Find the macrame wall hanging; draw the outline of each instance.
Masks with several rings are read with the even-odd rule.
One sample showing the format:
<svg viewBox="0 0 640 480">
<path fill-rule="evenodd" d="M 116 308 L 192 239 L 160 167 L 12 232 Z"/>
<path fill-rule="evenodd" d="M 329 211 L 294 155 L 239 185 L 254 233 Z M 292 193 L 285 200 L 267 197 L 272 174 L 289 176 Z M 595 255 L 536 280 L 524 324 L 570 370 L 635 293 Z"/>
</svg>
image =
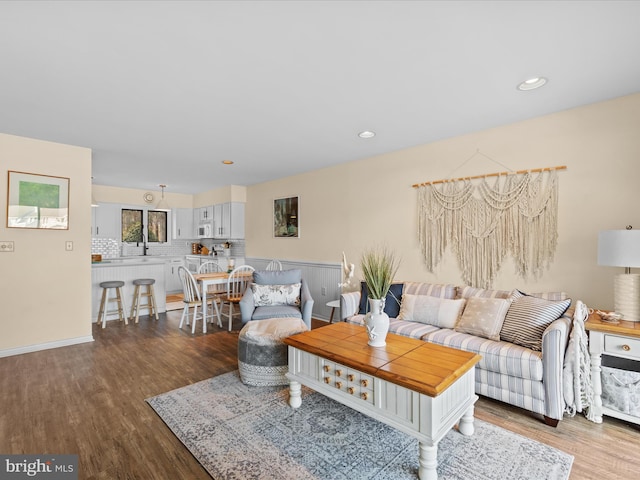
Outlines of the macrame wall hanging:
<svg viewBox="0 0 640 480">
<path fill-rule="evenodd" d="M 418 191 L 418 237 L 428 270 L 433 273 L 448 246 L 457 258 L 462 272 L 462 279 L 468 285 L 483 288 L 490 288 L 506 255 L 512 255 L 516 264 L 517 274 L 525 279 L 531 277 L 537 278 L 550 265 L 557 247 L 558 185 L 557 171 L 566 169 L 566 165 L 532 170 L 512 171 L 428 182 L 413 185 Z M 477 151 L 469 160 L 479 154 L 499 163 Z"/>
</svg>

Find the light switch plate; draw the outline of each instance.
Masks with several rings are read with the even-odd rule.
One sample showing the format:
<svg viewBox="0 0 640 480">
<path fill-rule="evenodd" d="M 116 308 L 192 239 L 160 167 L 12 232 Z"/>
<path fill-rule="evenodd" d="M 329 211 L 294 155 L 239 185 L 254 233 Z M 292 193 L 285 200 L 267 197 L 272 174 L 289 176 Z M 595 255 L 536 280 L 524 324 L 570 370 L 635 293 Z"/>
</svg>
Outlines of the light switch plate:
<svg viewBox="0 0 640 480">
<path fill-rule="evenodd" d="M 68 251 L 72 251 L 73 249 L 73 241 L 66 241 L 65 244 L 65 250 Z"/>
<path fill-rule="evenodd" d="M 0 241 L 0 252 L 14 252 L 14 242 L 12 241 Z"/>
</svg>

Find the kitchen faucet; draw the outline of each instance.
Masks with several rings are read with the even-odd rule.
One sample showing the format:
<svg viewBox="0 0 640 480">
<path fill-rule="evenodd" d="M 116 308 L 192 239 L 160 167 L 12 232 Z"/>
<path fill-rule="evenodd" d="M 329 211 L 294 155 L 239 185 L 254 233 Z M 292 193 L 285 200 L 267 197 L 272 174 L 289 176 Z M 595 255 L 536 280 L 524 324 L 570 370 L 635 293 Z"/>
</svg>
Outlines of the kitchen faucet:
<svg viewBox="0 0 640 480">
<path fill-rule="evenodd" d="M 147 245 L 146 237 L 144 233 L 145 232 L 141 232 L 143 247 L 143 255 L 146 256 L 149 248 Z M 139 245 L 140 241 L 136 242 L 136 246 L 140 246 Z"/>
</svg>

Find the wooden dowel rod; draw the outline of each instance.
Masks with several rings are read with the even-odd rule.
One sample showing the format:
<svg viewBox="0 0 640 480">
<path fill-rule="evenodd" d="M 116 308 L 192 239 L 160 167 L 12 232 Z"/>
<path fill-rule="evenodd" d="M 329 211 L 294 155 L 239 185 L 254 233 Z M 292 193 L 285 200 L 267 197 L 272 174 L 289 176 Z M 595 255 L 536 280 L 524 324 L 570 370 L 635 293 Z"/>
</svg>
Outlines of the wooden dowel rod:
<svg viewBox="0 0 640 480">
<path fill-rule="evenodd" d="M 413 184 L 412 187 L 416 188 L 421 186 L 437 184 L 443 183 L 482 178 L 506 175 L 512 175 L 528 173 L 535 173 L 547 171 L 558 170 L 564 170 L 568 167 L 564 166 L 557 166 L 555 167 L 549 167 L 532 169 L 528 170 L 510 171 L 479 175 L 463 177 L 425 182 L 417 184 Z"/>
</svg>

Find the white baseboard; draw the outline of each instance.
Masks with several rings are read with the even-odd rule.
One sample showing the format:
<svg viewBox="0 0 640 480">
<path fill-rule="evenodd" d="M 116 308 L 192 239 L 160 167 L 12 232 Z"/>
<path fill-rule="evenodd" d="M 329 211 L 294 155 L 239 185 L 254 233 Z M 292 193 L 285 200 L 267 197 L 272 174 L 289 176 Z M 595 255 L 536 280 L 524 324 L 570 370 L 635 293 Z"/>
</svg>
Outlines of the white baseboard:
<svg viewBox="0 0 640 480">
<path fill-rule="evenodd" d="M 79 337 L 33 345 L 2 350 L 0 350 L 0 358 L 34 352 L 44 350 L 68 346 L 95 341 L 94 340 L 93 335 L 88 335 L 90 336 Z"/>
</svg>

